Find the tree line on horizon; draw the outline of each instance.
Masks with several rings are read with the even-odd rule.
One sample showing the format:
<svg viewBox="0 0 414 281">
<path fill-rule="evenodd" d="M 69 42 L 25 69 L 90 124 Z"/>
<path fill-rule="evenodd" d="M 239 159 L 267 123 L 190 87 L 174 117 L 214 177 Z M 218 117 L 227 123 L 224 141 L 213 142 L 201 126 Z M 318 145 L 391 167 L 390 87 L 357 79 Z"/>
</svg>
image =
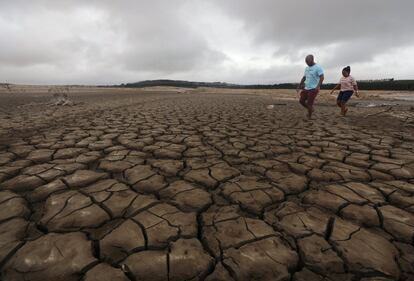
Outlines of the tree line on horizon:
<svg viewBox="0 0 414 281">
<path fill-rule="evenodd" d="M 240 89 L 297 89 L 298 83 L 261 84 L 242 85 L 220 82 L 196 82 L 180 80 L 173 80 L 163 79 L 161 80 L 148 80 L 139 82 L 117 85 L 114 87 L 137 88 L 163 86 L 187 88 L 193 88 L 206 87 L 217 88 Z M 375 80 L 359 81 L 358 84 L 360 90 L 383 90 L 414 91 L 414 80 L 403 80 L 385 79 L 383 80 Z M 331 89 L 337 84 L 331 83 L 327 83 L 322 86 L 322 89 Z"/>
</svg>

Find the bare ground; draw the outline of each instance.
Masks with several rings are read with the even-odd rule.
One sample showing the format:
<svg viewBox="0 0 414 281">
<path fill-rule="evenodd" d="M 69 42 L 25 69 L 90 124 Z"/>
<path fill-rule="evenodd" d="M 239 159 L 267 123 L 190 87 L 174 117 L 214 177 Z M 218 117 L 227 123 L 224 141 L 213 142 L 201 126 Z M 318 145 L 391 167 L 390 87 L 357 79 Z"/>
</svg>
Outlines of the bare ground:
<svg viewBox="0 0 414 281">
<path fill-rule="evenodd" d="M 353 99 L 347 118 L 336 116 L 335 98 L 323 93 L 318 97 L 314 121 L 306 121 L 304 110 L 298 105 L 294 91 L 263 91 L 204 89 L 193 90 L 166 88 L 137 90 L 72 87 L 69 94 L 75 106 L 49 106 L 51 95 L 46 88 L 28 87 L 14 92 L 0 92 L 0 280 L 297 280 L 414 280 L 414 114 L 412 102 L 394 99 L 403 93 L 364 93 L 361 100 Z M 357 107 L 371 103 L 384 104 L 380 107 Z"/>
</svg>

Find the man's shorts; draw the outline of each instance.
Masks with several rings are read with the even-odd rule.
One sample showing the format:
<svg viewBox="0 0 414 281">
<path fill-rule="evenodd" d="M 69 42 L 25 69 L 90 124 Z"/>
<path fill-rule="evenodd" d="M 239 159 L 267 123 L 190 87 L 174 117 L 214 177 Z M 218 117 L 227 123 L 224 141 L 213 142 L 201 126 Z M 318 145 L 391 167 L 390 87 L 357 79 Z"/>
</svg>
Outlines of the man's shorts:
<svg viewBox="0 0 414 281">
<path fill-rule="evenodd" d="M 343 102 L 347 102 L 350 99 L 354 92 L 352 91 L 340 91 L 339 95 L 338 93 L 337 101 Z"/>
<path fill-rule="evenodd" d="M 307 90 L 305 89 L 301 91 L 300 96 L 300 100 L 301 104 L 305 104 L 308 106 L 312 106 L 317 95 L 319 91 L 315 89 Z"/>
</svg>

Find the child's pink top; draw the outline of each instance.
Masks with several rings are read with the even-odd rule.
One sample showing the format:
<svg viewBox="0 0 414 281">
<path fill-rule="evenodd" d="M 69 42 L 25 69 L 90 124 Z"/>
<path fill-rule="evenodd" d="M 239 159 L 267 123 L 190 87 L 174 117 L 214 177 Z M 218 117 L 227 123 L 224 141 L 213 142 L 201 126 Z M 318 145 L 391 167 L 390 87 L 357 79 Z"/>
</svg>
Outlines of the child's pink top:
<svg viewBox="0 0 414 281">
<path fill-rule="evenodd" d="M 347 77 L 342 76 L 340 80 L 341 90 L 342 91 L 354 91 L 354 85 L 357 85 L 356 80 L 350 75 Z"/>
</svg>

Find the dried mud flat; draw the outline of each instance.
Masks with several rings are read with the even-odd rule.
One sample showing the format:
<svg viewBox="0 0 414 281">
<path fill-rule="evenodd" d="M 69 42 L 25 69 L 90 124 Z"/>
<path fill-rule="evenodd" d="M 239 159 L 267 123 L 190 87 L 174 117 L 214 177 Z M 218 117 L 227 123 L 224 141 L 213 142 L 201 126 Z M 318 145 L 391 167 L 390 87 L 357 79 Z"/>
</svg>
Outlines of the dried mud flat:
<svg viewBox="0 0 414 281">
<path fill-rule="evenodd" d="M 414 113 L 409 104 L 375 108 L 351 108 L 347 118 L 337 118 L 332 98 L 321 95 L 313 121 L 304 120 L 304 112 L 296 102 L 269 93 L 249 94 L 245 91 L 226 93 L 202 91 L 157 91 L 106 89 L 96 89 L 70 94 L 77 105 L 69 107 L 47 106 L 47 94 L 0 94 L 0 280 L 11 280 L 239 280 L 313 280 L 414 280 Z"/>
</svg>

